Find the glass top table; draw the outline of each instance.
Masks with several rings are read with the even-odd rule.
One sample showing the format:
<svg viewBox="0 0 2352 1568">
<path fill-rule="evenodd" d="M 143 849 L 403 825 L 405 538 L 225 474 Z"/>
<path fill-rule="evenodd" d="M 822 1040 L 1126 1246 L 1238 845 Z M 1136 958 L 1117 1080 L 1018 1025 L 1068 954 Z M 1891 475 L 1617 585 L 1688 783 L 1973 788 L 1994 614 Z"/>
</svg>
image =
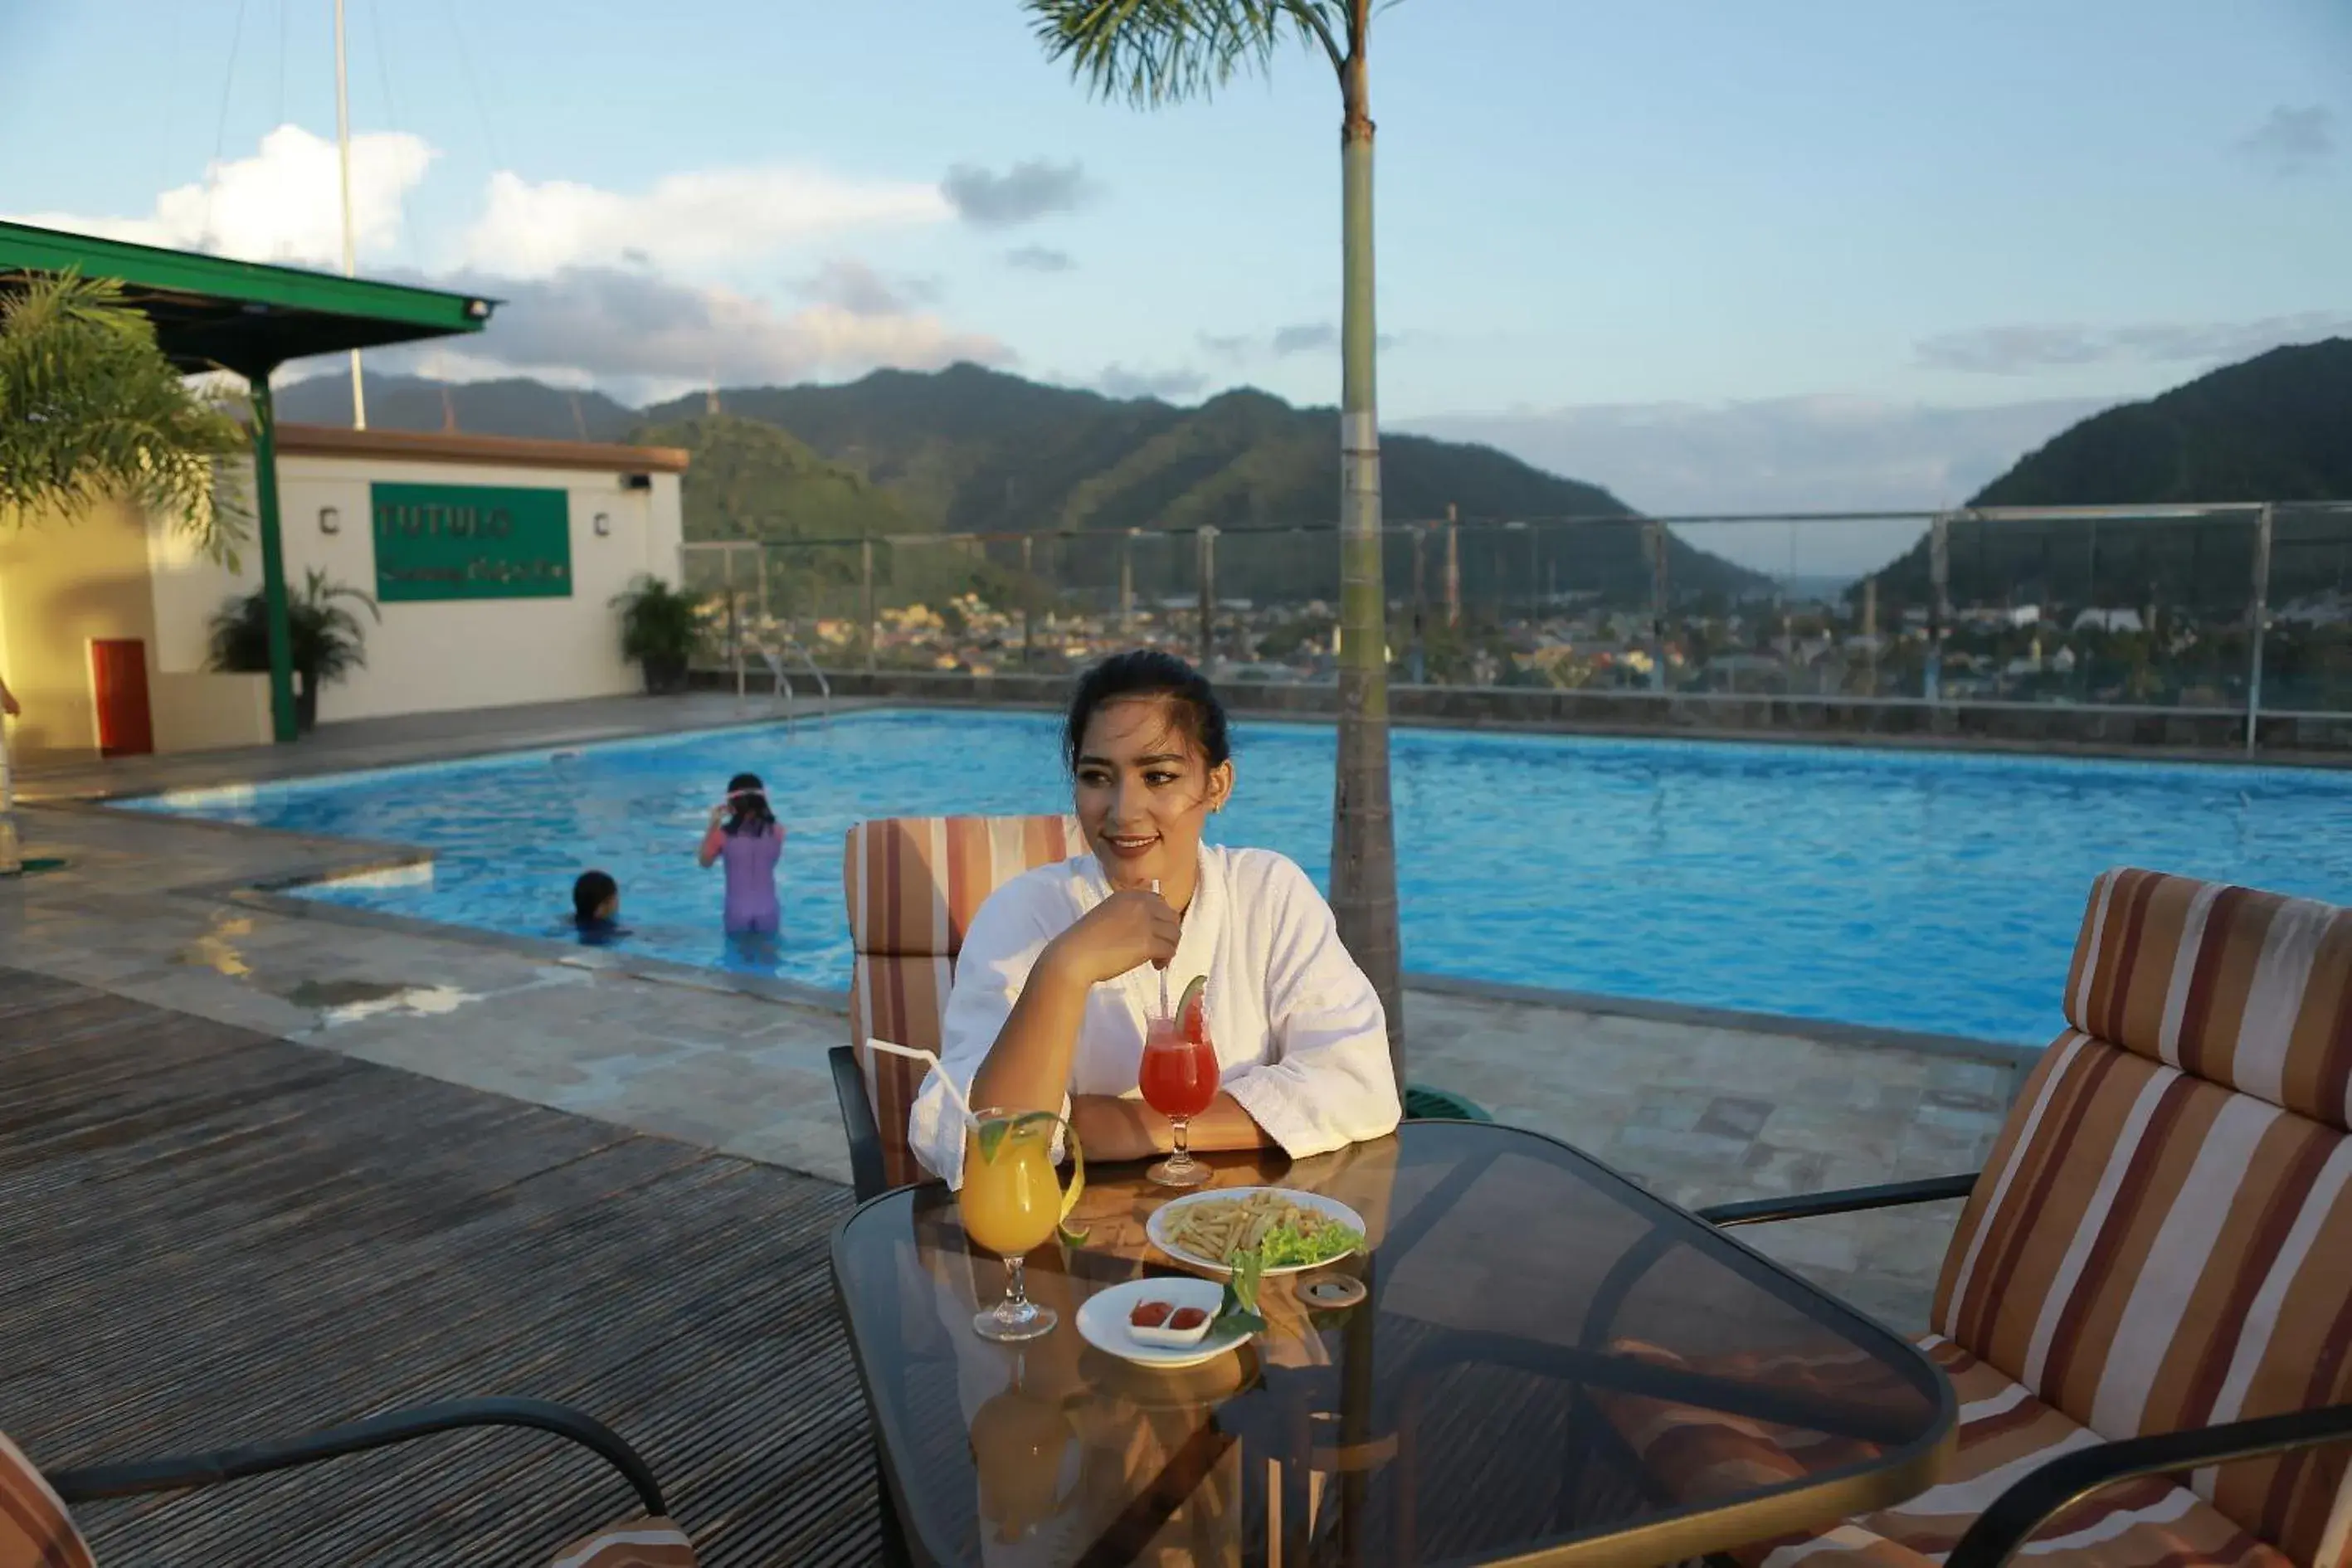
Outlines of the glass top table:
<svg viewBox="0 0 2352 1568">
<path fill-rule="evenodd" d="M 1415 1121 L 1380 1142 L 1293 1163 L 1277 1154 L 1210 1156 L 1217 1185 L 1280 1184 L 1338 1197 L 1366 1218 L 1369 1249 L 1328 1269 L 1266 1280 L 1261 1306 L 1268 1329 L 1238 1350 L 1187 1372 L 1150 1371 L 1095 1350 L 1076 1329 L 1076 1308 L 1088 1295 L 1139 1276 L 1183 1272 L 1145 1239 L 1146 1217 L 1170 1196 L 1132 1167 L 1093 1168 L 1075 1223 L 1088 1228 L 1082 1245 L 1041 1247 L 1027 1262 L 1030 1297 L 1061 1313 L 1053 1332 L 1017 1347 L 985 1342 L 971 1331 L 972 1313 L 1003 1295 L 1003 1262 L 967 1245 L 952 1194 L 938 1184 L 898 1190 L 866 1203 L 840 1225 L 832 1246 L 835 1284 L 875 1423 L 883 1474 L 917 1563 L 1010 1565 L 1533 1563 L 1623 1568 L 1680 1561 L 1889 1505 L 1935 1482 L 1950 1451 L 1956 1413 L 1948 1384 L 1916 1348 L 1731 1238 L 1570 1147 L 1530 1132 L 1483 1124 Z M 1365 1299 L 1338 1310 L 1312 1306 L 1297 1289 L 1332 1272 L 1360 1279 Z"/>
</svg>

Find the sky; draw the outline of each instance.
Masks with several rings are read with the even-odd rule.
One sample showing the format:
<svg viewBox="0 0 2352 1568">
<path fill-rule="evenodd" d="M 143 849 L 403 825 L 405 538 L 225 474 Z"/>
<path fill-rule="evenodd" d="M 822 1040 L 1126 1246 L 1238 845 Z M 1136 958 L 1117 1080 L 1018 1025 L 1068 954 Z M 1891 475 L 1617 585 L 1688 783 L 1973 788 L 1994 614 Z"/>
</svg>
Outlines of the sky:
<svg viewBox="0 0 2352 1568">
<path fill-rule="evenodd" d="M 1955 502 L 2079 416 L 2278 344 L 2352 333 L 2352 0 L 1412 0 L 1381 14 L 1372 36 L 1383 424 L 1494 444 L 1661 514 L 1922 508 Z M 347 0 L 360 269 L 487 293 L 505 300 L 488 331 L 462 350 L 385 356 L 384 367 L 464 378 L 521 373 L 639 402 L 695 387 L 834 379 L 970 360 L 1051 382 L 1189 403 L 1243 384 L 1312 405 L 1337 401 L 1339 209 L 1337 88 L 1327 62 L 1298 49 L 1206 102 L 1148 111 L 1095 100 L 1037 45 L 1019 0 L 707 0 L 662 9 L 602 0 Z M 0 216 L 330 269 L 340 264 L 331 0 L 0 1 Z M 1876 552 L 1867 528 L 1805 536 L 1808 569 Z"/>
</svg>

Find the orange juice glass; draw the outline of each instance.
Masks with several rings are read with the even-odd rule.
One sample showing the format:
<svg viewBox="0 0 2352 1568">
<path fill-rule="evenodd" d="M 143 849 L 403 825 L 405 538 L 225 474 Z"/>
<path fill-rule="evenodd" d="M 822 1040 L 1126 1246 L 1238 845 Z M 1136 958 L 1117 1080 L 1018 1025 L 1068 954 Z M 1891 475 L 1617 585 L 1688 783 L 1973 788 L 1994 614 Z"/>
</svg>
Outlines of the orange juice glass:
<svg viewBox="0 0 2352 1568">
<path fill-rule="evenodd" d="M 1002 1301 L 974 1317 L 974 1329 L 982 1337 L 1001 1342 L 1015 1342 L 1041 1336 L 1055 1328 L 1058 1314 L 1026 1300 L 1024 1271 L 1025 1255 L 1053 1237 L 1061 1217 L 1063 1194 L 1051 1152 L 1055 1128 L 1066 1125 L 1049 1112 L 977 1111 L 977 1125 L 969 1132 L 958 1202 L 963 1229 L 973 1245 L 1002 1256 L 1007 1268 L 1007 1293 Z"/>
</svg>

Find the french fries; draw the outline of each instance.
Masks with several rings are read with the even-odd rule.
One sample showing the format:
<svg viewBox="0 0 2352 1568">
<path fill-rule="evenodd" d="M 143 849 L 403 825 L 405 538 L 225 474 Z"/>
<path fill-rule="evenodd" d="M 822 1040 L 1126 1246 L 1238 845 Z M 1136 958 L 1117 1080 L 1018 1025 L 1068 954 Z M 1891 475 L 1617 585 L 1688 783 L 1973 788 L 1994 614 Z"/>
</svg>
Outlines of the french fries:
<svg viewBox="0 0 2352 1568">
<path fill-rule="evenodd" d="M 1273 1229 L 1289 1224 L 1303 1237 L 1333 1224 L 1327 1215 L 1267 1191 L 1236 1198 L 1207 1198 L 1184 1205 L 1170 1221 L 1166 1231 L 1171 1247 L 1208 1260 L 1225 1262 L 1241 1254 L 1255 1251 Z"/>
</svg>

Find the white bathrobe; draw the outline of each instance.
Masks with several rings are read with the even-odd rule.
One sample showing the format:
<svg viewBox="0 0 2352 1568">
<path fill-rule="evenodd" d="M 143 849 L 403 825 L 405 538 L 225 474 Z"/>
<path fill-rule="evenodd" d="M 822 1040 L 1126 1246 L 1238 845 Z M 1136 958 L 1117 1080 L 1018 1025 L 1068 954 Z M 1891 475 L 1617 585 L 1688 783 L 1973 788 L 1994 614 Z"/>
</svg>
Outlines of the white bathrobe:
<svg viewBox="0 0 2352 1568">
<path fill-rule="evenodd" d="M 1205 974 L 1209 1028 L 1223 1068 L 1223 1087 L 1290 1157 L 1304 1158 L 1388 1134 L 1400 1121 L 1400 1099 L 1388 1054 L 1383 1009 L 1373 986 L 1340 943 L 1330 909 L 1303 869 L 1272 850 L 1202 846 L 1195 891 L 1167 978 L 1171 1004 L 1192 976 Z M 1112 889 L 1089 854 L 1027 872 L 999 888 L 977 911 L 963 943 L 943 1025 L 942 1068 L 966 1093 L 1045 946 L 1108 897 Z M 1072 1066 L 1069 1093 L 1136 1097 L 1147 1015 L 1157 1008 L 1160 976 L 1148 963 L 1091 989 Z M 908 1119 L 911 1147 L 925 1167 L 960 1185 L 964 1138 L 953 1107 L 935 1074 L 926 1079 Z"/>
</svg>

